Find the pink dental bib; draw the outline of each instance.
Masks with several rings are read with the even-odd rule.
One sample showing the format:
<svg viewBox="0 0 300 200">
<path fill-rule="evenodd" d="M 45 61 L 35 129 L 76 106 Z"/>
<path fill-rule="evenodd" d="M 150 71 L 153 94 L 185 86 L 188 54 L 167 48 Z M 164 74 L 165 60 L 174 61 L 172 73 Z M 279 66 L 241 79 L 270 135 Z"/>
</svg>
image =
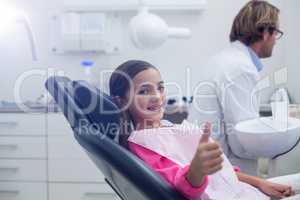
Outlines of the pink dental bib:
<svg viewBox="0 0 300 200">
<path fill-rule="evenodd" d="M 146 129 L 133 132 L 127 140 L 131 142 L 140 145 L 161 155 L 176 163 L 183 168 L 191 163 L 196 151 L 202 134 L 202 130 L 185 121 L 180 125 L 174 125 L 171 127 L 165 127 L 150 129 Z M 223 156 L 224 160 L 222 169 L 214 174 L 208 176 L 209 183 L 205 191 L 197 200 L 268 200 L 271 199 L 255 188 L 245 183 L 239 181 L 233 168 L 233 167 L 224 154 Z"/>
</svg>

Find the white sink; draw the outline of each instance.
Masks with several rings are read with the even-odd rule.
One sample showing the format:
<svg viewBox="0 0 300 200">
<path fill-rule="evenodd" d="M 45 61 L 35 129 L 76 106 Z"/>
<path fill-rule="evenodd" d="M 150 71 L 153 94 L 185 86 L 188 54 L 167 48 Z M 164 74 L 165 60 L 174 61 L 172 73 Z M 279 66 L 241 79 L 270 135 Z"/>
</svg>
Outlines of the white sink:
<svg viewBox="0 0 300 200">
<path fill-rule="evenodd" d="M 240 143 L 244 148 L 248 152 L 254 156 L 258 158 L 271 158 L 279 154 L 283 153 L 292 148 L 300 137 L 300 120 L 295 118 L 289 118 L 287 122 L 274 121 L 271 117 L 264 117 L 243 121 L 238 123 L 235 127 L 235 133 Z"/>
</svg>

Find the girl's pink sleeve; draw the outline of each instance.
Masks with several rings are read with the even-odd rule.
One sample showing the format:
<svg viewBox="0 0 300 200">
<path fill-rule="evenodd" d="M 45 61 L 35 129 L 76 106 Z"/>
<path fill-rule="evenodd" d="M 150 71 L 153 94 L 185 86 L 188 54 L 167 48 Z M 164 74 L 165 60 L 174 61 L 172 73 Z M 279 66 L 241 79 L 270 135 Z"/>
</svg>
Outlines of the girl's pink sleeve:
<svg viewBox="0 0 300 200">
<path fill-rule="evenodd" d="M 152 169 L 158 173 L 187 199 L 194 199 L 200 196 L 205 190 L 208 184 L 208 177 L 206 176 L 201 186 L 197 187 L 192 186 L 186 178 L 186 174 L 189 169 L 189 165 L 183 168 L 178 165 L 172 161 L 152 151 L 134 143 L 129 142 L 129 147 L 130 151 L 137 155 L 140 158 L 149 165 Z"/>
<path fill-rule="evenodd" d="M 241 172 L 241 169 L 239 167 L 235 166 L 234 167 L 234 171 L 237 173 Z"/>
</svg>

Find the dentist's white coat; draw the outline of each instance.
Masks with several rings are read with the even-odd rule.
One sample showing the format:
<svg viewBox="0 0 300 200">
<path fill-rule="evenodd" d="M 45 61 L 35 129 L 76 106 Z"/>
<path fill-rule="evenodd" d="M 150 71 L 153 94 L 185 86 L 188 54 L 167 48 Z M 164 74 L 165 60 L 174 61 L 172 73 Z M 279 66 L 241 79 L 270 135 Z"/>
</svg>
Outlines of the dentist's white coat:
<svg viewBox="0 0 300 200">
<path fill-rule="evenodd" d="M 207 69 L 216 69 L 215 75 L 212 79 L 209 87 L 201 91 L 201 94 L 211 94 L 207 97 L 203 96 L 199 98 L 195 98 L 190 110 L 189 121 L 194 122 L 214 121 L 218 128 L 215 127 L 214 131 L 213 138 L 220 141 L 225 153 L 230 157 L 254 158 L 250 154 L 245 151 L 238 141 L 233 131 L 235 124 L 241 121 L 258 117 L 259 115 L 259 110 L 258 97 L 255 91 L 259 76 L 257 69 L 252 60 L 247 46 L 238 41 L 232 43 L 230 48 L 224 50 L 212 58 L 206 66 Z"/>
</svg>

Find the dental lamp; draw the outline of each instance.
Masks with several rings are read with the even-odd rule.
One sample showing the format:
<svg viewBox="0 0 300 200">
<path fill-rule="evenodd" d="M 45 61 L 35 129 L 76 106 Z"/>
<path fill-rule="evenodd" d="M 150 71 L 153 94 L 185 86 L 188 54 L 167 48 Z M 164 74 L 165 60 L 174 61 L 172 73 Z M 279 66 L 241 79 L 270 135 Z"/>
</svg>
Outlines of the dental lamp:
<svg viewBox="0 0 300 200">
<path fill-rule="evenodd" d="M 20 12 L 18 12 L 18 11 L 7 6 L 0 6 L 0 31 L 7 28 L 14 23 L 23 24 L 26 30 L 26 33 L 29 41 L 32 57 L 32 58 L 35 62 L 37 59 L 35 42 L 33 33 L 29 20 L 25 14 L 26 13 Z"/>
<path fill-rule="evenodd" d="M 163 19 L 157 15 L 150 13 L 145 3 L 141 0 L 140 2 L 141 8 L 138 12 L 138 14 L 132 18 L 129 24 L 130 32 L 131 39 L 135 46 L 140 49 L 154 49 L 160 46 L 170 38 L 181 38 L 185 39 L 190 38 L 191 34 L 190 30 L 186 28 L 173 27 L 169 27 L 167 23 Z"/>
</svg>

